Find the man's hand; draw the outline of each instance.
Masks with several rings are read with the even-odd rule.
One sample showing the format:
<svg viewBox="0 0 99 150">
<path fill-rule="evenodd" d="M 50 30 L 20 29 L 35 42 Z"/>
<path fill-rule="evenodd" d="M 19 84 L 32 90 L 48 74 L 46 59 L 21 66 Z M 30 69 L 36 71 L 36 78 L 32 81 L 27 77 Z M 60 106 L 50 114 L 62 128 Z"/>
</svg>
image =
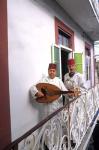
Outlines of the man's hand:
<svg viewBox="0 0 99 150">
<path fill-rule="evenodd" d="M 34 95 L 37 97 L 43 97 L 45 95 L 40 91 L 39 91 Z"/>
<path fill-rule="evenodd" d="M 79 89 L 80 88 L 75 88 L 74 91 L 74 96 L 76 97 L 80 96 L 81 92 Z"/>
<path fill-rule="evenodd" d="M 75 88 L 73 88 L 69 90 L 74 92 L 72 93 L 67 94 L 71 97 L 78 97 L 80 94 L 81 93 L 79 89 L 77 88 L 74 89 Z"/>
</svg>

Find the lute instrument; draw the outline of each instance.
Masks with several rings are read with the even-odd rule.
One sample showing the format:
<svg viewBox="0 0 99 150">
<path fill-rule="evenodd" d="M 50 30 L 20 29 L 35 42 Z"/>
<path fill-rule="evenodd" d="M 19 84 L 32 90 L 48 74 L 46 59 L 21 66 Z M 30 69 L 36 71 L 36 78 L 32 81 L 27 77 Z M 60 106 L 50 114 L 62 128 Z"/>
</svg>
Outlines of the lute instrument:
<svg viewBox="0 0 99 150">
<path fill-rule="evenodd" d="M 72 95 L 73 94 L 74 96 L 74 91 L 61 91 L 60 88 L 57 87 L 57 86 L 47 83 L 39 83 L 36 85 L 36 89 L 37 87 L 38 91 L 40 91 L 45 95 L 42 97 L 36 98 L 36 101 L 40 103 L 48 103 L 52 102 L 56 100 L 63 94 L 71 94 Z"/>
</svg>

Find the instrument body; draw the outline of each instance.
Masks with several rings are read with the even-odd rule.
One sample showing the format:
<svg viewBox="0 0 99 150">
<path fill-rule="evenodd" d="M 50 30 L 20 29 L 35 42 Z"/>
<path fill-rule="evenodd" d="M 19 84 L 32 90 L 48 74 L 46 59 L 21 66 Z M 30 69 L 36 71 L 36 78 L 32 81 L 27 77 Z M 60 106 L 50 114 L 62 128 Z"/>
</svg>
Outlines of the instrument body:
<svg viewBox="0 0 99 150">
<path fill-rule="evenodd" d="M 47 83 L 39 83 L 36 85 L 36 89 L 37 87 L 38 91 L 40 91 L 45 95 L 42 97 L 40 97 L 36 99 L 38 101 L 36 102 L 43 103 L 49 103 L 54 101 L 58 99 L 61 95 L 62 94 L 74 94 L 74 91 L 61 91 L 60 88 L 57 87 L 57 86 Z"/>
</svg>

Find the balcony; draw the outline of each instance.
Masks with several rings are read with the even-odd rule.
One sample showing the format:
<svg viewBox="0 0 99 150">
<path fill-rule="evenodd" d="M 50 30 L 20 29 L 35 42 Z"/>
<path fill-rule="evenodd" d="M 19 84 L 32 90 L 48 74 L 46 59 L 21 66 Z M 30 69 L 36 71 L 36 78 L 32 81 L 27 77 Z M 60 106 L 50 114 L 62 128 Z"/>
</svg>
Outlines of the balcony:
<svg viewBox="0 0 99 150">
<path fill-rule="evenodd" d="M 71 100 L 72 101 L 67 101 L 69 100 L 67 97 L 66 101 L 67 100 L 65 105 L 54 112 L 31 129 L 21 137 L 16 140 L 9 145 L 3 150 L 44 150 L 45 145 L 47 145 L 49 149 L 47 150 L 84 150 L 87 148 L 89 141 L 98 119 L 99 111 L 99 84 L 96 85 L 96 86 L 90 89 L 84 93 L 80 96 Z M 70 112 L 71 108 L 72 106 L 72 112 L 71 110 Z"/>
<path fill-rule="evenodd" d="M 70 0 L 56 0 L 59 5 L 64 9 L 75 22 L 77 24 L 78 24 L 83 31 L 92 41 L 96 41 L 99 40 L 99 4 L 98 4 L 99 2 L 95 0 L 74 0 L 76 1 Z"/>
</svg>

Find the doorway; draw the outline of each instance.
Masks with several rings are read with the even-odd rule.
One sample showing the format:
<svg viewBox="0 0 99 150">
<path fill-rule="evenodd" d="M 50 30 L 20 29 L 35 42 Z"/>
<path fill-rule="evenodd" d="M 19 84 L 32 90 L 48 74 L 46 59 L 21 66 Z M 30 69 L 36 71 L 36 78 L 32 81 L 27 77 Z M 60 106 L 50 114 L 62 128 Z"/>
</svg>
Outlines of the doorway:
<svg viewBox="0 0 99 150">
<path fill-rule="evenodd" d="M 61 49 L 61 69 L 62 77 L 62 81 L 64 81 L 64 75 L 68 72 L 67 61 L 69 57 L 69 52 L 65 51 L 67 50 Z"/>
<path fill-rule="evenodd" d="M 61 68 L 62 80 L 64 83 L 64 76 L 67 72 L 68 73 L 67 61 L 69 57 L 69 52 L 64 49 L 61 49 Z M 63 105 L 65 105 L 65 100 L 66 102 L 64 94 L 63 97 Z"/>
</svg>

